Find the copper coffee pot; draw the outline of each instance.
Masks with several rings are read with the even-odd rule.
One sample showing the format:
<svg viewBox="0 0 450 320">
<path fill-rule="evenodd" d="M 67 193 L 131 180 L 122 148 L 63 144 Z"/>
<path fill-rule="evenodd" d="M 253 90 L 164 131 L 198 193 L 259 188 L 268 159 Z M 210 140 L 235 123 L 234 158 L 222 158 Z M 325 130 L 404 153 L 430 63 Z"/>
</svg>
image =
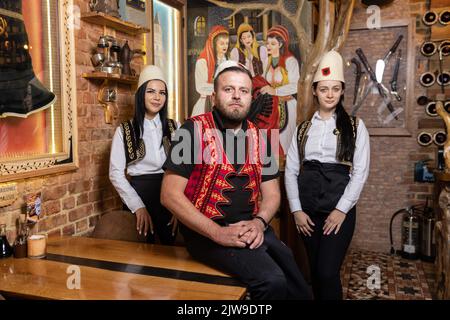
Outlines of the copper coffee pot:
<svg viewBox="0 0 450 320">
<path fill-rule="evenodd" d="M 128 44 L 128 41 L 126 41 L 122 48 L 120 52 L 120 61 L 122 65 L 122 74 L 125 75 L 134 75 L 134 70 L 133 72 L 130 65 L 132 58 L 136 55 L 145 55 L 145 51 L 143 51 L 139 49 L 131 50 Z"/>
</svg>

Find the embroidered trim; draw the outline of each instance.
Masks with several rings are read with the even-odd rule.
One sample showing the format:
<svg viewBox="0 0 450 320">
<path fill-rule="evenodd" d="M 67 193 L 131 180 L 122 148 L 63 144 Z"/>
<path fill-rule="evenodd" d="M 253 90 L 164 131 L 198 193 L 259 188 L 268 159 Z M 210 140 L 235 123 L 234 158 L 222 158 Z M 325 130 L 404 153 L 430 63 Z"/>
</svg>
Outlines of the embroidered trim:
<svg viewBox="0 0 450 320">
<path fill-rule="evenodd" d="M 305 152 L 305 147 L 307 139 L 307 134 L 313 122 L 306 120 L 299 125 L 297 133 L 297 142 L 299 157 L 299 161 L 300 165 L 303 161 Z"/>
<path fill-rule="evenodd" d="M 121 123 L 121 128 L 123 133 L 124 139 L 124 143 L 126 158 L 126 162 L 127 166 L 136 162 L 144 158 L 146 153 L 145 146 L 143 139 L 140 139 L 138 143 L 136 143 L 134 133 L 134 129 L 132 124 L 132 120 L 128 120 Z"/>
<path fill-rule="evenodd" d="M 237 172 L 228 160 L 220 138 L 215 138 L 215 130 L 205 130 L 216 128 L 211 111 L 205 114 L 193 117 L 191 120 L 202 123 L 196 130 L 199 130 L 198 134 L 203 137 L 201 151 L 203 152 L 207 145 L 210 150 L 208 159 L 203 159 L 203 163 L 196 165 L 190 177 L 185 190 L 185 194 L 198 210 L 202 212 L 208 218 L 215 219 L 223 217 L 223 213 L 218 206 L 218 204 L 229 204 L 229 199 L 223 195 L 223 191 L 235 188 L 225 179 L 229 174 L 242 175 L 249 175 L 249 183 L 245 188 L 253 191 L 248 203 L 254 203 L 254 215 L 259 211 L 258 199 L 261 181 L 261 176 L 262 164 L 260 163 L 259 144 L 259 133 L 257 129 L 251 122 L 247 121 L 248 127 L 247 132 L 249 132 L 253 143 L 248 143 L 246 161 Z M 252 164 L 251 160 L 257 160 L 257 164 Z M 251 154 L 257 158 L 252 159 Z M 218 162 L 219 158 L 223 161 Z"/>
<path fill-rule="evenodd" d="M 288 116 L 287 103 L 284 101 L 279 100 L 278 106 L 279 112 L 279 128 L 280 132 L 284 131 L 284 130 L 287 126 L 288 120 Z"/>
<path fill-rule="evenodd" d="M 24 19 L 22 14 L 12 11 L 1 8 L 0 9 L 0 15 L 6 16 L 10 18 L 12 18 L 23 21 Z"/>
<path fill-rule="evenodd" d="M 4 19 L 1 15 L 0 17 L 0 35 L 1 37 L 4 33 L 5 35 L 5 37 L 8 38 L 8 35 L 6 31 L 8 26 L 8 23 L 6 19 Z"/>
<path fill-rule="evenodd" d="M 173 138 L 174 134 L 176 130 L 176 125 L 174 120 L 172 119 L 167 119 L 168 128 L 168 132 L 165 132 L 162 139 L 164 151 L 165 151 L 166 157 L 168 157 L 170 152 L 171 142 Z"/>
<path fill-rule="evenodd" d="M 302 163 L 304 158 L 305 152 L 305 146 L 308 138 L 307 134 L 313 122 L 307 120 L 303 122 L 298 126 L 297 139 L 297 144 L 298 148 L 299 160 L 300 166 Z M 359 118 L 352 116 L 351 115 L 350 120 L 352 127 L 353 137 L 356 144 L 357 130 L 359 122 Z M 340 133 L 336 128 L 333 133 L 336 135 L 337 140 L 336 155 L 336 160 L 340 151 L 341 145 L 340 137 Z M 338 161 L 341 163 L 352 167 L 352 161 Z"/>
</svg>

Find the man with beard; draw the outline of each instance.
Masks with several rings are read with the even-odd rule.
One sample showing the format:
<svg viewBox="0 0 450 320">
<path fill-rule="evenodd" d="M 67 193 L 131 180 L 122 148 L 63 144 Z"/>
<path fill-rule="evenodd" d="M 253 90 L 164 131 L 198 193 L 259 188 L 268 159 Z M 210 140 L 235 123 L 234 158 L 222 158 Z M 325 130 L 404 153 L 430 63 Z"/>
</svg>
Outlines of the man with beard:
<svg viewBox="0 0 450 320">
<path fill-rule="evenodd" d="M 190 135 L 183 134 L 183 140 L 174 143 L 164 166 L 166 170 L 162 186 L 161 201 L 181 222 L 180 230 L 184 237 L 187 249 L 194 258 L 235 276 L 247 285 L 252 299 L 311 299 L 311 292 L 296 264 L 291 250 L 276 237 L 269 223 L 275 214 L 280 203 L 280 195 L 277 166 L 272 155 L 267 159 L 262 158 L 271 147 L 268 141 L 261 136 L 255 125 L 246 119 L 250 109 L 252 94 L 252 83 L 249 71 L 234 61 L 228 61 L 218 66 L 214 82 L 214 111 L 193 117 L 186 122 L 179 130 L 186 130 Z M 199 147 L 189 149 L 190 153 L 189 161 L 180 161 L 179 144 Z"/>
</svg>

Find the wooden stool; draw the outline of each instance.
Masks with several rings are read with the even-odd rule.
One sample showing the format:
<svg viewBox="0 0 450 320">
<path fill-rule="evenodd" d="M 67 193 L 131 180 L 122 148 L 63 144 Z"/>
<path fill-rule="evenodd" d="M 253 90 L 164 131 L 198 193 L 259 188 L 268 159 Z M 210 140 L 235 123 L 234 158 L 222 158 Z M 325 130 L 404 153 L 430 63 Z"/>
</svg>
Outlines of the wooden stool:
<svg viewBox="0 0 450 320">
<path fill-rule="evenodd" d="M 116 240 L 130 241 L 137 242 L 145 242 L 146 238 L 143 234 L 139 235 L 136 228 L 136 216 L 128 211 L 112 211 L 114 212 L 107 213 L 101 216 L 97 223 L 91 236 L 93 238 Z"/>
</svg>

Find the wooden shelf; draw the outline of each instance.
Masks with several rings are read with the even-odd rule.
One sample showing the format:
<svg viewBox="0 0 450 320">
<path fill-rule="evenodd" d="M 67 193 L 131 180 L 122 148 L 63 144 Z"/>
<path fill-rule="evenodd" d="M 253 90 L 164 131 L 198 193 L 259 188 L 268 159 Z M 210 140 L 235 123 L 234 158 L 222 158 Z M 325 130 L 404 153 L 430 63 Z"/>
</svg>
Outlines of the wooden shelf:
<svg viewBox="0 0 450 320">
<path fill-rule="evenodd" d="M 438 41 L 449 40 L 450 38 L 449 36 L 450 32 L 450 24 L 446 25 L 442 25 L 438 22 L 435 23 L 435 24 L 431 26 L 431 41 Z M 446 10 L 450 10 L 450 6 L 445 7 L 440 6 L 430 9 L 438 14 L 443 11 Z"/>
<path fill-rule="evenodd" d="M 109 27 L 121 32 L 135 36 L 141 34 L 150 32 L 150 30 L 139 25 L 124 21 L 118 18 L 111 16 L 105 14 L 100 12 L 88 12 L 81 14 L 81 20 L 94 24 Z"/>
<path fill-rule="evenodd" d="M 443 120 L 439 117 L 436 117 L 434 118 L 420 119 L 418 122 L 418 129 L 440 129 L 445 128 L 445 124 Z"/>
<path fill-rule="evenodd" d="M 107 80 L 111 80 L 119 83 L 130 84 L 132 85 L 137 84 L 138 80 L 138 76 L 131 76 L 114 74 L 103 72 L 93 72 L 89 73 L 83 73 L 82 76 L 83 78 L 90 79 Z"/>
<path fill-rule="evenodd" d="M 438 170 L 434 171 L 434 172 L 436 179 L 440 181 L 444 181 L 449 182 L 450 180 L 450 174 L 449 172 L 441 171 L 436 171 Z"/>
</svg>

